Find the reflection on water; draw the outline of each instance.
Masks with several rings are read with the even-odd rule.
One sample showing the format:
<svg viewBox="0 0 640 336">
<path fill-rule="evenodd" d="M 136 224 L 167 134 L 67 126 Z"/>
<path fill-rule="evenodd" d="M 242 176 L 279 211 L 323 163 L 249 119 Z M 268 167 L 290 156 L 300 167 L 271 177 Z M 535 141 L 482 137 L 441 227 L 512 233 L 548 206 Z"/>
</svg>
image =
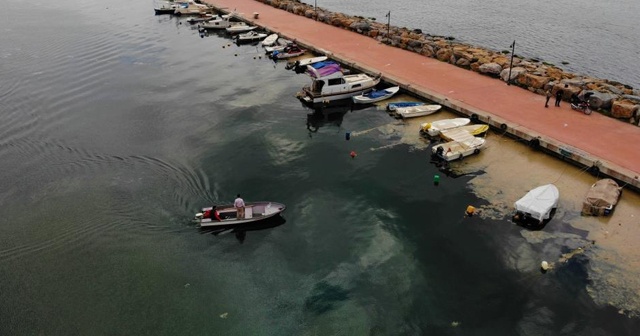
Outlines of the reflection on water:
<svg viewBox="0 0 640 336">
<path fill-rule="evenodd" d="M 224 227 L 220 228 L 212 227 L 200 227 L 199 229 L 201 234 L 210 234 L 216 236 L 222 236 L 233 233 L 239 242 L 243 243 L 249 231 L 258 231 L 270 229 L 280 226 L 286 223 L 286 219 L 281 215 L 277 215 L 260 221 L 245 224 L 232 227 Z"/>
</svg>

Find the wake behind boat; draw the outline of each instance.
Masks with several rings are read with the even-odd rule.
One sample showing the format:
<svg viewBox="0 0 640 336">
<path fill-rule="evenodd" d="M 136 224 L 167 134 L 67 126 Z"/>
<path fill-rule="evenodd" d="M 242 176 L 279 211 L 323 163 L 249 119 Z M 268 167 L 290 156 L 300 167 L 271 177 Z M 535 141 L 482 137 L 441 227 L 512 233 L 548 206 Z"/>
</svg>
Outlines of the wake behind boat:
<svg viewBox="0 0 640 336">
<path fill-rule="evenodd" d="M 273 202 L 249 202 L 245 204 L 244 218 L 237 218 L 237 211 L 233 204 L 220 205 L 202 208 L 202 212 L 196 214 L 193 221 L 197 223 L 202 227 L 228 227 L 257 222 L 280 214 L 287 208 L 284 204 Z"/>
</svg>

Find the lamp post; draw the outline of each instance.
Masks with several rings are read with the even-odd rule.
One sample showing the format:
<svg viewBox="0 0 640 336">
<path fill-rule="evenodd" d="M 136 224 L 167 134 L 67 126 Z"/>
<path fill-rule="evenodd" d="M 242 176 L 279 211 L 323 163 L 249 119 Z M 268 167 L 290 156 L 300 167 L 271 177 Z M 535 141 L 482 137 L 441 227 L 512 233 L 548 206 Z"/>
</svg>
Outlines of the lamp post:
<svg viewBox="0 0 640 336">
<path fill-rule="evenodd" d="M 314 6 L 315 16 L 315 20 L 318 21 L 317 6 L 317 0 L 314 0 Z"/>
<path fill-rule="evenodd" d="M 511 85 L 511 74 L 513 63 L 513 59 L 515 51 L 515 44 L 516 44 L 515 40 L 514 40 L 511 46 L 512 50 L 511 55 L 509 73 L 507 83 L 507 85 Z"/>
<path fill-rule="evenodd" d="M 390 11 L 389 11 L 386 16 L 388 18 L 387 31 L 387 38 L 390 39 Z"/>
</svg>

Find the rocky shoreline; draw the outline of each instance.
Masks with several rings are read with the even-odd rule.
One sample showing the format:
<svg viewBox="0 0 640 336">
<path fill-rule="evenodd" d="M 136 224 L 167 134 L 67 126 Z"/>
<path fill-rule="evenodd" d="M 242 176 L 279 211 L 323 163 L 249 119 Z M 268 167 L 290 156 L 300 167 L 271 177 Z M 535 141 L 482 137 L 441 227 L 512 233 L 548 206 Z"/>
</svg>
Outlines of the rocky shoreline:
<svg viewBox="0 0 640 336">
<path fill-rule="evenodd" d="M 294 0 L 255 0 L 273 7 L 374 38 L 382 43 L 410 51 L 505 81 L 509 80 L 510 72 L 511 84 L 544 96 L 546 89 L 551 89 L 553 94 L 560 89 L 564 90 L 563 100 L 568 101 L 574 94 L 581 98 L 586 94 L 590 94 L 589 102 L 592 109 L 605 115 L 635 124 L 640 126 L 640 90 L 615 81 L 590 77 L 566 72 L 557 66 L 534 59 L 527 59 L 514 55 L 512 68 L 510 51 L 497 51 L 456 42 L 453 38 L 426 34 L 420 30 L 386 25 L 372 19 L 333 12 Z"/>
</svg>

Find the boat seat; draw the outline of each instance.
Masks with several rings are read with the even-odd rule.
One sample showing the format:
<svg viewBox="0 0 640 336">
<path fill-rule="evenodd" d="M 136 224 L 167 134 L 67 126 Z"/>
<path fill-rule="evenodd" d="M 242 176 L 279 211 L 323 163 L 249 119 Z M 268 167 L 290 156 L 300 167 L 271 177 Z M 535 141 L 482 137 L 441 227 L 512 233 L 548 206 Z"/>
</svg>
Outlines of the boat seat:
<svg viewBox="0 0 640 336">
<path fill-rule="evenodd" d="M 253 218 L 253 207 L 249 206 L 246 206 L 245 209 L 245 218 L 248 219 Z"/>
</svg>

